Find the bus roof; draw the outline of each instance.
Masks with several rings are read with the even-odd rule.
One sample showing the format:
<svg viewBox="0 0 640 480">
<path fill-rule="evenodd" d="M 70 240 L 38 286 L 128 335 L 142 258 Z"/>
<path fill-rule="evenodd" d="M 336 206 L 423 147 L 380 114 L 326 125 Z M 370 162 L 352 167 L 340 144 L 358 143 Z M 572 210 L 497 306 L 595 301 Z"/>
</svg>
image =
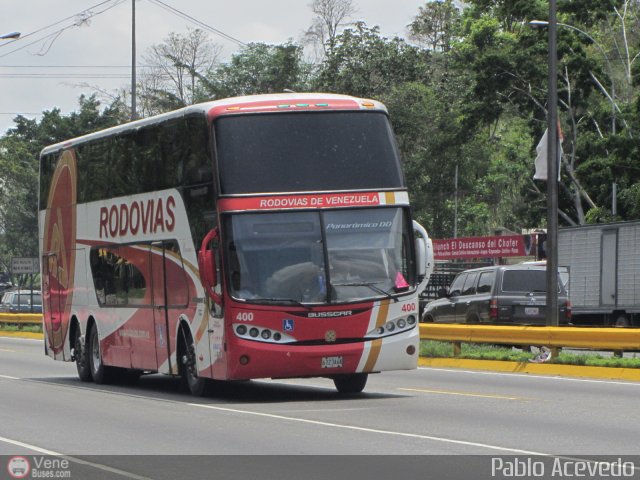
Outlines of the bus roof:
<svg viewBox="0 0 640 480">
<path fill-rule="evenodd" d="M 212 119 L 218 116 L 245 113 L 266 112 L 273 111 L 316 110 L 320 108 L 350 110 L 366 109 L 387 112 L 386 107 L 378 101 L 344 95 L 321 93 L 284 93 L 280 94 L 254 95 L 227 98 L 188 106 L 180 109 L 116 126 L 54 144 L 46 147 L 41 151 L 41 155 L 52 153 L 79 144 L 104 137 L 136 130 L 172 119 L 200 113 Z"/>
</svg>

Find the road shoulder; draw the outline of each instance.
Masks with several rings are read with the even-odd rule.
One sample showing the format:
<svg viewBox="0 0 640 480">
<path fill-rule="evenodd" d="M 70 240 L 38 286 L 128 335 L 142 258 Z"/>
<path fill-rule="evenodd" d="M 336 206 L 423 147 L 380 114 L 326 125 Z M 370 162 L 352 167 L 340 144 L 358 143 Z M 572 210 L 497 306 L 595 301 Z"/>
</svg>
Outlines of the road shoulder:
<svg viewBox="0 0 640 480">
<path fill-rule="evenodd" d="M 550 363 L 536 364 L 528 362 L 517 362 L 444 358 L 430 358 L 420 357 L 419 366 L 423 367 L 446 368 L 453 368 L 473 370 L 542 375 L 562 376 L 584 378 L 633 381 L 640 382 L 640 369 L 605 367 L 578 366 L 554 364 Z"/>
</svg>

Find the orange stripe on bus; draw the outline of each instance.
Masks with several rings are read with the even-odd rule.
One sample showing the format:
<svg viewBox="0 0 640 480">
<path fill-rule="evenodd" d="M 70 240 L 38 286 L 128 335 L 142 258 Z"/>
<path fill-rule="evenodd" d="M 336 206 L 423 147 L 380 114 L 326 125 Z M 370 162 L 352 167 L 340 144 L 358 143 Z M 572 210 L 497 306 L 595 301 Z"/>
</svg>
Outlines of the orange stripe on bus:
<svg viewBox="0 0 640 480">
<path fill-rule="evenodd" d="M 367 372 L 373 371 L 375 365 L 378 359 L 382 344 L 381 338 L 376 340 L 372 341 L 368 357 L 364 367 L 364 371 Z M 389 300 L 383 300 L 380 304 L 376 320 L 376 328 L 383 326 L 387 321 L 389 309 Z"/>
</svg>

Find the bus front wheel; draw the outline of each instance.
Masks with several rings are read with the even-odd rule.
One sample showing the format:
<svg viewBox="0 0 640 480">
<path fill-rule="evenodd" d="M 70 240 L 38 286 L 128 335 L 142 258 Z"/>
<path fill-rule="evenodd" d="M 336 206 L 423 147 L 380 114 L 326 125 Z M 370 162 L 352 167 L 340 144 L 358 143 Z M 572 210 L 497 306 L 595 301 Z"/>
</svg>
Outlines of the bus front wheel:
<svg viewBox="0 0 640 480">
<path fill-rule="evenodd" d="M 364 373 L 358 373 L 356 374 L 341 375 L 333 377 L 334 384 L 338 392 L 342 394 L 354 394 L 362 392 L 367 382 L 368 374 Z"/>
<path fill-rule="evenodd" d="M 190 392 L 193 396 L 205 396 L 208 392 L 209 382 L 207 378 L 198 377 L 195 346 L 191 334 L 183 328 L 181 336 L 181 348 L 178 356 L 180 377 L 183 384 Z"/>
</svg>

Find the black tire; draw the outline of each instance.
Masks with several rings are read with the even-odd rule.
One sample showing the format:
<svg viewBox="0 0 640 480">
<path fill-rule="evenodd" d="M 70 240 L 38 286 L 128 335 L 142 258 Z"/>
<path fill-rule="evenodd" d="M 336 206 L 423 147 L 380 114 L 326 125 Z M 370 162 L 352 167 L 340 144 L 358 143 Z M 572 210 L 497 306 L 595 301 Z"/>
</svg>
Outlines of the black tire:
<svg viewBox="0 0 640 480">
<path fill-rule="evenodd" d="M 112 382 L 113 372 L 113 368 L 105 366 L 102 359 L 100 344 L 97 329 L 95 326 L 90 329 L 87 353 L 92 380 L 97 384 L 104 384 Z"/>
<path fill-rule="evenodd" d="M 614 326 L 617 327 L 624 328 L 632 326 L 629 320 L 629 319 L 625 314 L 621 314 L 616 318 Z"/>
<path fill-rule="evenodd" d="M 341 375 L 333 377 L 334 384 L 338 392 L 342 394 L 356 394 L 362 392 L 366 385 L 368 378 L 368 373 L 358 373 L 356 374 Z"/>
<path fill-rule="evenodd" d="M 178 356 L 179 368 L 183 389 L 187 390 L 193 395 L 199 397 L 209 394 L 210 384 L 209 379 L 198 377 L 195 347 L 191 334 L 183 327 L 180 337 L 181 348 Z"/>
<path fill-rule="evenodd" d="M 428 314 L 422 317 L 421 323 L 434 323 L 434 319 L 432 315 Z"/>
<path fill-rule="evenodd" d="M 480 319 L 477 314 L 469 314 L 466 319 L 466 322 L 464 323 L 471 324 L 476 324 L 480 323 Z"/>
<path fill-rule="evenodd" d="M 91 368 L 88 361 L 86 344 L 83 344 L 82 340 L 80 327 L 76 325 L 74 343 L 74 355 L 77 371 L 79 378 L 82 382 L 90 382 L 92 379 Z"/>
</svg>

